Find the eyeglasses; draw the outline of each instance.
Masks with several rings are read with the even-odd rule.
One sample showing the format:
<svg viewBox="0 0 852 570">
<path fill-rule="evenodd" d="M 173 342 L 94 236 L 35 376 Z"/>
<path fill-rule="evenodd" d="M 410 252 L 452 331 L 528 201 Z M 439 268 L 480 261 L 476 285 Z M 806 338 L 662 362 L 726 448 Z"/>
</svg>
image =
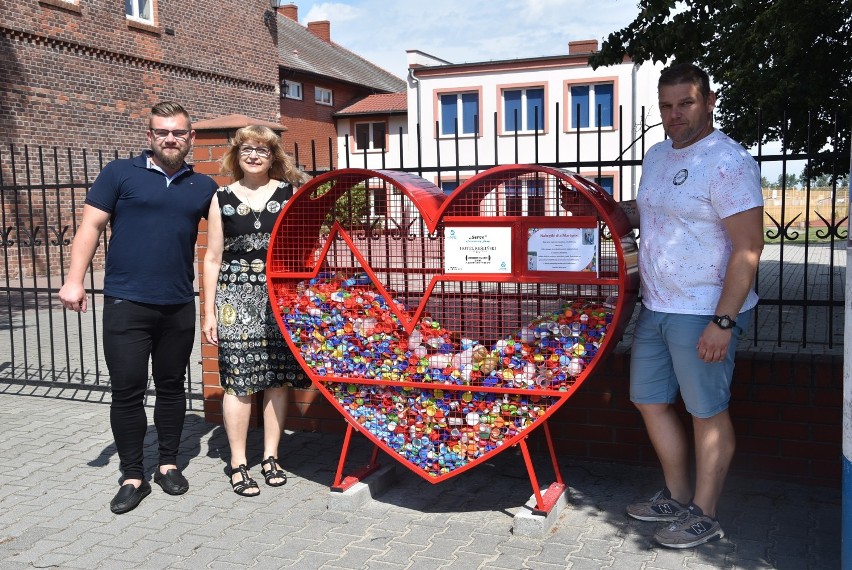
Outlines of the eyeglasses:
<svg viewBox="0 0 852 570">
<path fill-rule="evenodd" d="M 171 134 L 176 140 L 185 141 L 187 138 L 190 132 L 189 130 L 178 130 L 156 129 L 149 129 L 152 134 L 159 140 L 165 139 Z"/>
<path fill-rule="evenodd" d="M 247 157 L 251 155 L 252 153 L 256 153 L 259 158 L 268 158 L 271 154 L 271 150 L 265 147 L 240 146 L 240 154 Z"/>
</svg>

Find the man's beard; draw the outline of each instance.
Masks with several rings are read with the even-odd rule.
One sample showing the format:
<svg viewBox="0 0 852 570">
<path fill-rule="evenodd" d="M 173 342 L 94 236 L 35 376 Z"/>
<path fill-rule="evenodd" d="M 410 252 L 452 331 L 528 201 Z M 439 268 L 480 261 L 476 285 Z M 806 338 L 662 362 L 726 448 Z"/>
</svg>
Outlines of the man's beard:
<svg viewBox="0 0 852 570">
<path fill-rule="evenodd" d="M 189 151 L 189 146 L 185 149 L 178 147 L 173 147 L 173 150 L 177 151 L 166 154 L 162 148 L 152 145 L 151 151 L 162 164 L 169 169 L 176 170 L 182 165 Z"/>
</svg>

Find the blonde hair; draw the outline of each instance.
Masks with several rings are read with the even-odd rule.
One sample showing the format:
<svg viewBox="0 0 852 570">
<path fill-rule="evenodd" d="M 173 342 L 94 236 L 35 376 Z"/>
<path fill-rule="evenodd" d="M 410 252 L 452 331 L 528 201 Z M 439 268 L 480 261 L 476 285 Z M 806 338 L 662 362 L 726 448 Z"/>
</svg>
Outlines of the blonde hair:
<svg viewBox="0 0 852 570">
<path fill-rule="evenodd" d="M 187 127 L 192 130 L 190 114 L 179 104 L 174 102 L 163 101 L 156 104 L 151 108 L 149 118 L 149 129 L 152 129 L 152 118 L 155 116 L 166 118 L 175 117 L 173 116 L 181 115 L 185 117 L 189 126 Z"/>
<path fill-rule="evenodd" d="M 253 141 L 267 146 L 270 150 L 272 163 L 269 170 L 269 178 L 289 182 L 295 186 L 299 186 L 308 180 L 309 176 L 297 167 L 292 157 L 283 151 L 280 137 L 269 127 L 257 125 L 251 125 L 237 130 L 231 141 L 231 145 L 223 157 L 220 172 L 225 175 L 229 175 L 236 181 L 243 179 L 244 173 L 239 162 L 240 147 L 248 141 Z"/>
</svg>

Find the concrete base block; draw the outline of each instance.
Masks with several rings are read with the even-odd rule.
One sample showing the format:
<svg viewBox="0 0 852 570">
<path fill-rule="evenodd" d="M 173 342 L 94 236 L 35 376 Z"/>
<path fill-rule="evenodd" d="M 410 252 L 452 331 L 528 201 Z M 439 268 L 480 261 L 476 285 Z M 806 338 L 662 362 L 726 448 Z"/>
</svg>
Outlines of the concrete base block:
<svg viewBox="0 0 852 570">
<path fill-rule="evenodd" d="M 353 512 L 374 498 L 379 496 L 383 493 L 397 481 L 397 476 L 395 466 L 386 464 L 360 481 L 355 483 L 343 492 L 331 490 L 329 494 L 328 509 L 345 512 Z"/>
<path fill-rule="evenodd" d="M 548 513 L 540 513 L 536 512 L 536 498 L 533 494 L 522 509 L 514 516 L 512 531 L 514 535 L 535 538 L 544 538 L 568 504 L 569 492 L 569 488 L 567 484 L 562 492 L 555 501 L 552 507 Z M 545 488 L 540 490 L 543 495 L 548 489 Z"/>
</svg>

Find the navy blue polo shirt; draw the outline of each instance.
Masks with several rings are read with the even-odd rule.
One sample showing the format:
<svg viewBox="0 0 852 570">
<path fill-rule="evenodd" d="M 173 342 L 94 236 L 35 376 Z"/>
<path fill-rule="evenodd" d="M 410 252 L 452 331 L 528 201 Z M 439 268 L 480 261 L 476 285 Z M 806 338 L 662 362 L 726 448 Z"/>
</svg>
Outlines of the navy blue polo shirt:
<svg viewBox="0 0 852 570">
<path fill-rule="evenodd" d="M 107 164 L 95 180 L 84 202 L 110 214 L 111 235 L 108 244 L 103 294 L 128 300 L 159 305 L 183 304 L 194 300 L 195 250 L 199 221 L 206 216 L 217 185 L 209 176 L 196 173 L 189 166 L 169 182 L 163 171 L 148 167 L 148 153 L 129 159 L 117 159 Z"/>
</svg>

